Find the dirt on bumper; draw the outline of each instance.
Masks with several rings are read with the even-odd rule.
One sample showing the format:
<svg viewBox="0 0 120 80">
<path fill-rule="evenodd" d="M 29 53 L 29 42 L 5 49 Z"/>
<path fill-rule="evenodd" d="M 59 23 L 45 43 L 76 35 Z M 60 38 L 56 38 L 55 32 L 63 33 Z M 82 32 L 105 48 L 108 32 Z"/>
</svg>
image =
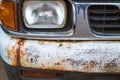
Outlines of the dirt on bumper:
<svg viewBox="0 0 120 80">
<path fill-rule="evenodd" d="M 120 71 L 120 41 L 50 41 L 24 40 L 14 40 L 14 39 L 6 46 L 7 58 L 11 59 L 12 63 L 11 65 L 15 66 L 19 65 L 23 67 L 26 67 L 40 69 L 53 70 L 68 71 L 81 72 L 85 72 L 90 73 L 88 72 L 97 73 L 119 73 Z M 14 45 L 13 46 L 12 41 L 16 41 Z M 14 53 L 14 57 L 13 55 Z"/>
<path fill-rule="evenodd" d="M 11 36 L 6 34 L 0 27 L 0 37 L 1 35 L 0 44 L 0 54 L 3 60 L 4 61 L 8 64 L 12 66 L 19 66 L 33 68 L 40 69 L 53 70 L 68 71 L 81 72 L 85 72 L 90 73 L 88 72 L 97 73 L 120 73 L 120 41 L 49 41 L 41 40 L 43 41 L 37 40 L 28 40 L 13 38 L 11 38 Z"/>
</svg>

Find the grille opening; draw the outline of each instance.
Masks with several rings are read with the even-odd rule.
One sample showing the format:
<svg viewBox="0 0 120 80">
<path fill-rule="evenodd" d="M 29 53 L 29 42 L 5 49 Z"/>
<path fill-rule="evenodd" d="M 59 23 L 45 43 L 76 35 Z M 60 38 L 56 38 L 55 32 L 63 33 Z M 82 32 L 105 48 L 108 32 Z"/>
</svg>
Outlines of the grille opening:
<svg viewBox="0 0 120 80">
<path fill-rule="evenodd" d="M 92 31 L 93 32 L 100 35 L 100 34 L 105 35 L 115 35 L 120 34 L 120 10 L 117 6 L 113 5 L 93 5 L 89 7 L 88 10 L 88 17 L 90 28 Z"/>
<path fill-rule="evenodd" d="M 104 3 L 108 2 L 106 3 L 116 2 L 114 3 L 119 2 L 120 2 L 120 0 L 74 0 L 72 1 L 81 2 L 101 2 L 103 3 L 106 2 Z"/>
</svg>

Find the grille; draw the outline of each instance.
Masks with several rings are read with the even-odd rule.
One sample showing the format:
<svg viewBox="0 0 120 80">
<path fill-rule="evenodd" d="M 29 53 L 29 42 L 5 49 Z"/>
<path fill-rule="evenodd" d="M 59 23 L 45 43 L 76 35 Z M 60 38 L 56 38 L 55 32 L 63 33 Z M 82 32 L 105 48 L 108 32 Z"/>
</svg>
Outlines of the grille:
<svg viewBox="0 0 120 80">
<path fill-rule="evenodd" d="M 103 2 L 108 3 L 112 3 L 110 2 L 114 3 L 113 2 L 115 3 L 120 2 L 120 0 L 74 0 L 72 1 L 81 2 L 93 2 L 91 3 L 96 2 L 98 2 L 105 3 Z"/>
<path fill-rule="evenodd" d="M 89 7 L 88 10 L 88 15 L 89 23 L 91 30 L 97 34 L 107 35 L 111 35 L 120 34 L 120 10 L 117 6 L 111 5 L 93 5 Z"/>
</svg>

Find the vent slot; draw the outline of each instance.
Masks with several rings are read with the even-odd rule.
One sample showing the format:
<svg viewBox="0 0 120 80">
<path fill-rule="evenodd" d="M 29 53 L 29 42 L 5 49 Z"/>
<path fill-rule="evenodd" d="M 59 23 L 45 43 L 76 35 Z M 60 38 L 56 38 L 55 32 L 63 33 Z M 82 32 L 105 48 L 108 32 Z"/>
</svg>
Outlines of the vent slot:
<svg viewBox="0 0 120 80">
<path fill-rule="evenodd" d="M 117 6 L 111 5 L 93 5 L 89 7 L 88 10 L 88 17 L 91 30 L 97 34 L 108 35 L 113 35 L 120 34 L 120 10 Z"/>
<path fill-rule="evenodd" d="M 106 3 L 115 3 L 120 2 L 120 0 L 74 0 L 72 1 L 81 2 L 91 2 L 89 3 L 93 2 L 91 3 L 96 2 L 99 3 L 97 2 Z"/>
</svg>

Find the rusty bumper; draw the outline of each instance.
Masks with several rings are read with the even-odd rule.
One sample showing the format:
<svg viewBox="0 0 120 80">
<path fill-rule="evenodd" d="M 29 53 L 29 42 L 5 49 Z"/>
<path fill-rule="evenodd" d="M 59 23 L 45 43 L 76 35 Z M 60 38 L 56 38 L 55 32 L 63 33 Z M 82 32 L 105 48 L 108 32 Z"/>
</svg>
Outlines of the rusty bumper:
<svg viewBox="0 0 120 80">
<path fill-rule="evenodd" d="M 53 70 L 68 71 L 81 72 L 85 72 L 90 73 L 88 72 L 97 73 L 110 73 L 108 72 L 116 73 L 120 73 L 120 41 L 53 41 L 27 40 L 12 38 L 8 35 L 3 32 L 1 28 L 0 31 L 0 37 L 1 35 L 0 44 L 0 51 L 2 59 L 8 64 L 12 66 L 19 66 L 33 68 L 40 69 Z"/>
</svg>

